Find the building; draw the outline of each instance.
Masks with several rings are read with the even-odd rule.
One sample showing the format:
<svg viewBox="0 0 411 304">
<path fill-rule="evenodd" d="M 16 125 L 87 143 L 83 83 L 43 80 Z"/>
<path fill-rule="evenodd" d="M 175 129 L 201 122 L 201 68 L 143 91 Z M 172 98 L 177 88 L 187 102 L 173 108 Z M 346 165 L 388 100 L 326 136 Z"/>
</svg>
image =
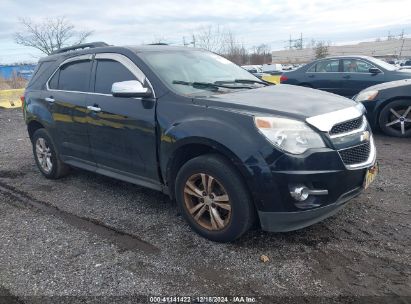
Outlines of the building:
<svg viewBox="0 0 411 304">
<path fill-rule="evenodd" d="M 27 80 L 31 77 L 34 71 L 36 65 L 32 64 L 20 64 L 18 65 L 0 65 L 0 77 L 6 79 L 11 79 L 14 75 L 18 77 L 23 78 Z"/>
<path fill-rule="evenodd" d="M 353 55 L 363 55 L 377 57 L 385 59 L 390 59 L 411 58 L 411 38 L 407 38 L 403 39 L 395 39 L 380 41 L 366 42 L 350 45 L 339 45 L 341 46 L 334 45 L 330 46 L 328 51 L 330 56 Z M 306 63 L 315 59 L 315 53 L 312 47 L 300 50 L 290 50 L 272 51 L 272 63 Z"/>
</svg>

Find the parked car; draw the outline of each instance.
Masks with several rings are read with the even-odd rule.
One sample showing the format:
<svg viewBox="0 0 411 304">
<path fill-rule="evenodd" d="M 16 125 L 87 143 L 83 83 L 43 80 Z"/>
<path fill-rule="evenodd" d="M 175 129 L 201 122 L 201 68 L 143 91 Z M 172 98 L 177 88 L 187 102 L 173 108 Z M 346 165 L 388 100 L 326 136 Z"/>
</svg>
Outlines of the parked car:
<svg viewBox="0 0 411 304">
<path fill-rule="evenodd" d="M 132 47 L 107 46 L 103 43 L 91 43 L 63 49 L 41 60 L 25 92 L 23 109 L 36 164 L 45 178 L 54 179 L 67 175 L 71 166 L 80 168 L 160 191 L 175 199 L 189 225 L 201 235 L 211 240 L 225 242 L 238 238 L 257 221 L 266 231 L 290 231 L 308 226 L 334 214 L 371 183 L 376 174 L 375 163 L 376 151 L 372 134 L 364 114 L 365 109 L 360 103 L 328 93 L 287 85 L 273 86 L 261 81 L 240 67 L 217 55 L 200 49 L 159 45 Z"/>
<path fill-rule="evenodd" d="M 264 81 L 275 84 L 279 84 L 280 82 L 280 76 L 278 75 L 273 75 L 266 73 L 262 72 L 262 66 L 260 65 L 247 65 L 243 66 L 240 66 L 258 78 Z"/>
<path fill-rule="evenodd" d="M 266 73 L 273 75 L 281 75 L 281 74 L 283 71 L 283 66 L 280 64 L 270 63 L 272 64 L 263 64 L 262 66 L 262 70 L 265 74 Z"/>
<path fill-rule="evenodd" d="M 394 66 L 376 58 L 364 56 L 341 56 L 337 57 L 331 57 L 314 61 L 294 71 L 287 72 L 283 73 L 280 79 L 281 83 L 298 85 L 323 90 L 350 98 L 358 93 L 362 90 L 370 86 L 385 82 L 404 79 L 411 78 L 411 71 L 401 70 Z"/>
<path fill-rule="evenodd" d="M 376 128 L 380 128 L 386 135 L 401 137 L 411 137 L 411 79 L 406 79 L 404 80 L 394 81 L 372 86 L 362 91 L 353 98 L 358 102 L 362 102 L 367 110 L 367 117 L 371 125 Z"/>
<path fill-rule="evenodd" d="M 293 65 L 283 65 L 282 68 L 283 71 L 289 71 L 294 69 Z"/>
<path fill-rule="evenodd" d="M 411 60 L 408 60 L 403 63 L 401 65 L 400 69 L 411 69 Z"/>
</svg>

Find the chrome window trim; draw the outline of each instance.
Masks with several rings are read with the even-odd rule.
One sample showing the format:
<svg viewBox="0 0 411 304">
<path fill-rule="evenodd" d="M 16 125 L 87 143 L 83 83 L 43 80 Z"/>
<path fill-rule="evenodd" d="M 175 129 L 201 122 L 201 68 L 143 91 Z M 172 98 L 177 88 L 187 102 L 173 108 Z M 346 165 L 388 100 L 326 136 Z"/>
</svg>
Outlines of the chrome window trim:
<svg viewBox="0 0 411 304">
<path fill-rule="evenodd" d="M 109 96 L 113 96 L 112 94 L 108 94 L 92 92 L 77 91 L 50 89 L 49 84 L 50 80 L 61 67 L 66 64 L 72 62 L 87 60 L 100 59 L 110 59 L 118 62 L 126 68 L 142 83 L 147 82 L 153 94 L 153 97 L 156 98 L 156 95 L 152 85 L 148 78 L 145 75 L 129 58 L 123 55 L 115 53 L 98 53 L 94 55 L 90 54 L 77 56 L 69 58 L 60 63 L 56 69 L 51 75 L 48 79 L 46 83 L 46 90 L 48 91 L 65 92 L 87 94 L 92 95 Z M 140 97 L 136 99 L 141 99 Z"/>
<path fill-rule="evenodd" d="M 365 143 L 363 143 L 359 145 L 353 146 L 343 149 L 338 150 L 338 154 L 341 160 L 345 166 L 348 170 L 356 170 L 365 168 L 369 167 L 375 163 L 376 157 L 376 149 L 374 141 L 372 134 L 369 141 L 370 143 L 370 154 L 368 158 L 365 162 L 354 164 L 348 165 L 344 164 L 344 162 L 339 152 L 342 151 L 349 149 L 354 148 L 363 144 Z"/>
<path fill-rule="evenodd" d="M 350 120 L 358 118 L 365 113 L 365 109 L 362 104 L 358 103 L 357 105 L 347 108 L 340 110 L 335 111 L 306 118 L 306 122 L 310 125 L 313 126 L 323 132 L 329 132 L 335 124 L 341 123 Z"/>
</svg>

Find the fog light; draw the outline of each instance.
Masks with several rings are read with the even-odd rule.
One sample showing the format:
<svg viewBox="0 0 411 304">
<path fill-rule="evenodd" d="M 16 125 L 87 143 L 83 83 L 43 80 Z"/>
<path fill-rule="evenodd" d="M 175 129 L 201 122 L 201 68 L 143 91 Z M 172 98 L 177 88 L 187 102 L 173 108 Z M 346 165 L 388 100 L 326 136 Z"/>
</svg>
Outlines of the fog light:
<svg viewBox="0 0 411 304">
<path fill-rule="evenodd" d="M 295 200 L 299 201 L 303 201 L 306 200 L 309 196 L 309 195 L 306 190 L 308 189 L 303 185 L 297 185 L 290 188 L 290 194 Z"/>
<path fill-rule="evenodd" d="M 296 185 L 294 185 L 290 187 L 290 195 L 297 201 L 305 201 L 309 196 L 310 195 L 326 195 L 328 194 L 328 190 L 316 189 L 310 189 L 304 185 L 300 184 Z"/>
</svg>

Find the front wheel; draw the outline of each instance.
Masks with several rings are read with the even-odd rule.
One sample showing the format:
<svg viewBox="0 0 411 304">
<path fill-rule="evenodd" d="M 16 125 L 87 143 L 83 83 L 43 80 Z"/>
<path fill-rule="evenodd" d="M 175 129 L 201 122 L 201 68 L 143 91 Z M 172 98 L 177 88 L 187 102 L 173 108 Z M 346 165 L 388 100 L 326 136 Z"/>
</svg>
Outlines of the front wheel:
<svg viewBox="0 0 411 304">
<path fill-rule="evenodd" d="M 246 186 L 236 169 L 224 158 L 218 155 L 211 154 L 197 157 L 188 161 L 180 170 L 177 176 L 175 189 L 177 202 L 182 210 L 182 214 L 193 230 L 204 237 L 216 242 L 229 242 L 238 238 L 242 235 L 250 228 L 254 221 L 255 217 L 255 210 Z"/>
<path fill-rule="evenodd" d="M 391 102 L 384 107 L 381 111 L 379 118 L 379 125 L 381 130 L 386 134 L 391 136 L 402 137 L 411 137 L 411 100 L 397 100 Z"/>
</svg>

